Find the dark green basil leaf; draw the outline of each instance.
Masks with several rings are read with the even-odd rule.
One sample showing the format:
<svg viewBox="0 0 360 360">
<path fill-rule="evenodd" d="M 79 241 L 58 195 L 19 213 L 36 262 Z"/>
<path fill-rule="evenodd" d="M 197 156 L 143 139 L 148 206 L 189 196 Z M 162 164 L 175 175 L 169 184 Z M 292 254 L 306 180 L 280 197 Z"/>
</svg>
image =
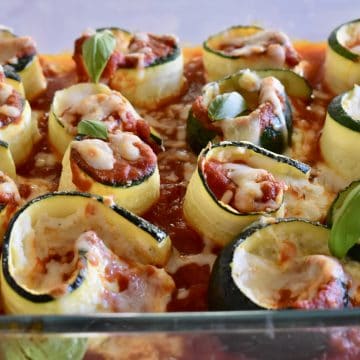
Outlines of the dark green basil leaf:
<svg viewBox="0 0 360 360">
<path fill-rule="evenodd" d="M 240 94 L 236 92 L 229 92 L 231 93 L 226 93 L 218 95 L 211 102 L 208 108 L 208 115 L 210 119 L 215 120 L 222 120 L 228 118 L 233 118 L 237 116 L 243 112 L 247 109 L 247 105 L 244 98 Z"/>
<path fill-rule="evenodd" d="M 341 206 L 337 210 L 335 215 L 334 213 L 333 223 L 330 236 L 329 245 L 330 252 L 335 256 L 342 259 L 347 253 L 360 239 L 360 186 L 357 186 L 347 193 L 346 198 L 342 202 Z"/>
<path fill-rule="evenodd" d="M 97 33 L 86 40 L 83 45 L 82 49 L 82 53 L 85 65 L 88 73 L 93 82 L 97 83 L 109 59 L 115 48 L 116 44 L 116 40 L 112 33 L 108 30 L 104 30 Z"/>
<path fill-rule="evenodd" d="M 81 120 L 78 125 L 77 128 L 78 134 L 82 135 L 86 135 L 95 138 L 104 139 L 102 140 L 107 140 L 108 136 L 108 133 L 106 125 L 103 122 L 95 120 Z"/>
</svg>

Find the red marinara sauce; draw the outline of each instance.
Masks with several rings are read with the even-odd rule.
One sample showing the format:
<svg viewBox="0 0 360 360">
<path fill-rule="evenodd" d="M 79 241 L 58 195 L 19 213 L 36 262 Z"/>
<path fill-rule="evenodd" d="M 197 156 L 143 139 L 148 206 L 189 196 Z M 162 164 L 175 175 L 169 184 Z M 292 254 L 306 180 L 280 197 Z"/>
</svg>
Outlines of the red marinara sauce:
<svg viewBox="0 0 360 360">
<path fill-rule="evenodd" d="M 180 161 L 167 161 L 165 167 L 161 166 L 162 161 L 159 156 L 159 167 L 161 179 L 161 194 L 159 200 L 143 217 L 168 232 L 172 240 L 173 247 L 182 255 L 200 254 L 203 250 L 205 245 L 202 238 L 185 223 L 182 212 L 182 206 L 186 188 L 186 182 L 184 178 L 182 169 L 184 164 Z M 177 290 L 174 294 L 172 300 L 168 306 L 168 311 L 207 311 L 207 290 L 211 270 L 209 265 L 201 265 L 194 263 L 189 263 L 177 269 L 172 275 L 178 289 L 187 289 L 187 297 L 177 297 Z M 42 56 L 41 60 L 49 85 L 45 93 L 31 104 L 33 109 L 48 111 L 55 91 L 71 85 L 77 82 L 75 67 L 70 55 L 59 55 L 57 56 Z M 187 80 L 187 90 L 180 99 L 174 99 L 172 104 L 190 105 L 200 93 L 202 86 L 206 83 L 202 61 L 200 48 L 189 48 L 184 50 L 185 64 L 185 76 Z M 306 71 L 306 77 L 314 88 L 326 92 L 322 83 L 323 66 L 325 55 L 325 44 L 318 44 L 302 42 L 294 45 L 302 59 L 309 62 Z M 52 153 L 52 148 L 48 141 L 47 134 L 47 112 L 40 123 L 40 131 L 44 138 L 35 146 L 32 156 L 19 170 L 21 175 L 28 178 L 49 176 L 56 190 L 61 170 L 60 160 L 51 168 L 39 169 L 34 166 L 34 158 L 39 151 Z M 314 113 L 302 103 L 296 101 L 292 103 L 296 108 L 298 115 L 293 117 L 295 126 L 300 126 L 306 129 L 313 129 L 318 137 L 325 118 L 324 115 Z M 311 157 L 307 159 L 309 163 L 318 160 L 319 154 L 316 141 Z M 157 129 L 161 136 L 168 140 L 176 140 L 176 131 L 170 134 Z M 165 175 L 171 170 L 177 175 L 177 182 L 168 182 Z M 325 109 L 329 101 L 315 98 L 319 106 Z M 158 108 L 155 113 L 161 115 L 167 111 L 169 105 Z M 173 121 L 179 126 L 179 119 L 174 115 Z M 217 254 L 220 249 L 214 248 L 212 253 Z M 190 151 L 188 147 L 179 150 Z M 181 125 L 185 126 L 185 121 Z M 162 158 L 166 157 L 166 152 Z"/>
</svg>

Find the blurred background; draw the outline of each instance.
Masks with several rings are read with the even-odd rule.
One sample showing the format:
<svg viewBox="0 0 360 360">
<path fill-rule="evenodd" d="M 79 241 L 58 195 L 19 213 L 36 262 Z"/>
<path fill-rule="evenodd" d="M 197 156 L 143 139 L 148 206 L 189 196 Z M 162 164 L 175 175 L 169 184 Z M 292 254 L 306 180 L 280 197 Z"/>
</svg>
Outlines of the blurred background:
<svg viewBox="0 0 360 360">
<path fill-rule="evenodd" d="M 211 34 L 222 30 L 232 25 L 241 24 L 255 24 L 266 27 L 283 30 L 293 38 L 300 39 L 311 39 L 317 41 L 325 40 L 332 29 L 346 21 L 360 17 L 360 0 L 306 0 L 300 1 L 272 0 L 268 1 L 250 0 L 219 0 L 215 1 L 203 0 L 167 1 L 153 0 L 149 1 L 145 0 L 82 0 L 78 1 L 74 0 L 51 1 L 45 0 L 1 0 L 0 24 L 11 27 L 16 34 L 23 35 L 27 34 L 31 36 L 37 41 L 40 52 L 57 52 L 65 50 L 72 50 L 74 40 L 85 29 L 91 27 L 118 26 L 129 30 L 148 31 L 158 33 L 173 33 L 179 36 L 181 41 L 186 44 L 199 44 Z"/>
</svg>

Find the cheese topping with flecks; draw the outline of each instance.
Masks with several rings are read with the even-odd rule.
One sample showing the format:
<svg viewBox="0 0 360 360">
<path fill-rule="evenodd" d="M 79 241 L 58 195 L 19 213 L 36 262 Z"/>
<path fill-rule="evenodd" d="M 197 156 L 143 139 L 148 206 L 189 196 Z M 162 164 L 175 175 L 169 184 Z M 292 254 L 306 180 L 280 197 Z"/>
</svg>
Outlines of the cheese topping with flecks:
<svg viewBox="0 0 360 360">
<path fill-rule="evenodd" d="M 115 162 L 115 158 L 112 150 L 108 143 L 98 139 L 87 139 L 80 141 L 74 141 L 71 147 L 78 151 L 81 156 L 89 165 L 95 169 L 100 170 L 111 170 L 113 167 Z"/>
<path fill-rule="evenodd" d="M 140 138 L 132 133 L 126 132 L 118 132 L 115 134 L 110 136 L 110 141 L 112 144 L 118 151 L 121 157 L 126 160 L 130 161 L 134 161 L 140 159 L 140 149 L 133 144 L 137 143 L 142 142 Z"/>
</svg>

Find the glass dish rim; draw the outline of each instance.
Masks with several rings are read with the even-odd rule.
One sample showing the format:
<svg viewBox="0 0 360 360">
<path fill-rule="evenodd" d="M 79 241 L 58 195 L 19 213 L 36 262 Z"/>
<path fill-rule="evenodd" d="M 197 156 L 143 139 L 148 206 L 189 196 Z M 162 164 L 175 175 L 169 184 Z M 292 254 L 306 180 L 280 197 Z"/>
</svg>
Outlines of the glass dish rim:
<svg viewBox="0 0 360 360">
<path fill-rule="evenodd" d="M 243 331 L 242 332 L 286 329 L 290 330 L 311 329 L 342 327 L 360 327 L 360 308 L 358 309 L 316 310 L 287 310 L 273 311 L 265 310 L 243 311 L 201 312 L 147 313 L 128 313 L 106 314 L 102 313 L 87 315 L 0 315 L 0 335 L 23 334 L 29 333 L 34 334 L 76 334 L 81 337 L 86 334 L 107 333 L 157 333 L 161 332 L 172 333 L 226 332 Z"/>
</svg>

